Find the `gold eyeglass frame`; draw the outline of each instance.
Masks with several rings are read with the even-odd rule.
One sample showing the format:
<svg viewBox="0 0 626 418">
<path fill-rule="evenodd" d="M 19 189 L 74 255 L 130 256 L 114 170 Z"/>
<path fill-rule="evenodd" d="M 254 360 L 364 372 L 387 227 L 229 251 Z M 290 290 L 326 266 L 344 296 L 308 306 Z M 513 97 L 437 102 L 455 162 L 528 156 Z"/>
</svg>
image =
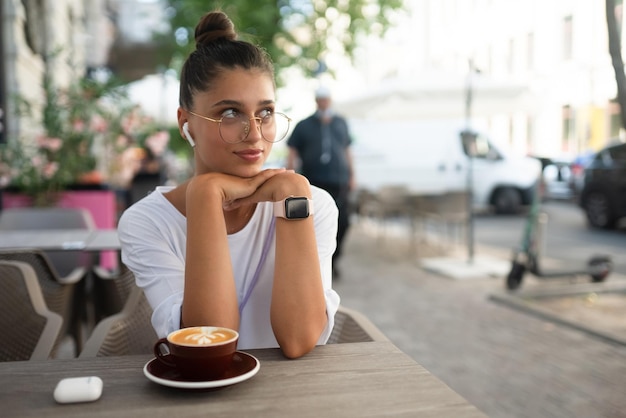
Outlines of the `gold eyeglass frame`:
<svg viewBox="0 0 626 418">
<path fill-rule="evenodd" d="M 227 143 L 234 144 L 244 142 L 248 137 L 252 120 L 258 121 L 259 131 L 260 129 L 261 136 L 264 140 L 270 143 L 275 143 L 279 142 L 284 139 L 289 131 L 289 127 L 292 121 L 292 119 L 283 113 L 279 112 L 272 112 L 272 114 L 277 114 L 283 116 L 287 121 L 287 129 L 284 134 L 280 139 L 272 141 L 268 140 L 263 134 L 262 128 L 263 124 L 263 118 L 255 116 L 248 118 L 248 123 L 244 129 L 244 137 L 240 140 L 236 142 L 227 141 L 223 136 L 221 129 L 221 124 L 225 116 L 219 119 L 215 119 L 205 116 L 201 115 L 189 110 L 185 110 L 190 114 L 203 119 L 219 124 L 218 129 L 222 140 Z"/>
</svg>

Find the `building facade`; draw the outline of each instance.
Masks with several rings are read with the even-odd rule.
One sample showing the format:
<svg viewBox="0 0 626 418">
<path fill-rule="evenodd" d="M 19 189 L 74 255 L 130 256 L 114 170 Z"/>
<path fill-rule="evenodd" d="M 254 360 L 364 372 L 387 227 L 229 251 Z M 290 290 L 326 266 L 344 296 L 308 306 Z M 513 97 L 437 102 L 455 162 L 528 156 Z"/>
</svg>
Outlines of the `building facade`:
<svg viewBox="0 0 626 418">
<path fill-rule="evenodd" d="M 97 12 L 104 10 L 104 0 L 47 0 L 43 1 L 25 0 L 3 0 L 1 9 L 2 81 L 0 106 L 3 110 L 4 137 L 16 137 L 18 133 L 35 129 L 31 122 L 17 116 L 17 112 L 13 98 L 19 96 L 34 104 L 43 103 L 43 80 L 46 75 L 59 87 L 66 87 L 73 81 L 84 76 L 89 68 L 101 66 L 106 63 L 107 50 L 114 35 L 111 27 L 107 25 L 106 14 Z"/>
<path fill-rule="evenodd" d="M 166 9 L 163 0 L 3 0 L 0 7 L 0 53 L 2 57 L 0 67 L 0 142 L 37 129 L 36 122 L 19 117 L 13 97 L 19 96 L 34 104 L 44 103 L 43 78 L 48 76 L 54 85 L 63 88 L 84 77 L 110 77 L 111 73 L 119 78 L 132 81 L 154 72 L 157 65 L 154 52 L 157 47 L 151 36 L 154 31 L 167 31 L 167 24 L 164 18 Z"/>
<path fill-rule="evenodd" d="M 355 91 L 387 90 L 386 100 L 395 107 L 394 114 L 402 114 L 402 106 L 412 109 L 406 117 L 438 117 L 447 111 L 447 116 L 467 117 L 467 89 L 473 87 L 469 117 L 486 125 L 496 141 L 518 152 L 546 156 L 572 156 L 591 150 L 596 150 L 611 141 L 623 136 L 616 98 L 617 88 L 609 51 L 605 0 L 407 0 L 408 16 L 400 18 L 397 28 L 390 31 L 385 39 L 374 40 L 361 50 L 355 65 L 360 69 L 360 77 L 349 76 L 360 83 L 360 89 L 346 81 L 343 87 L 353 95 Z M 615 14 L 623 44 L 622 0 L 616 0 Z M 365 96 L 347 99 L 351 104 L 368 101 Z M 348 112 L 356 107 L 345 106 Z M 388 100 L 391 93 L 395 100 Z"/>
</svg>

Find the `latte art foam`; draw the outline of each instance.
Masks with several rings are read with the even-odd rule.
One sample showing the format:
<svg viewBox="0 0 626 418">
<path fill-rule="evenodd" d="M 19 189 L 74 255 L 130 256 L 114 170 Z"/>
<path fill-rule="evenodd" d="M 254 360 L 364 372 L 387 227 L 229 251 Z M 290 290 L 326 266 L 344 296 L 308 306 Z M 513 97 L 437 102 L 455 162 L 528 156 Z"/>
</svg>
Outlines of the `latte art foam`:
<svg viewBox="0 0 626 418">
<path fill-rule="evenodd" d="M 201 332 L 196 333 L 185 336 L 184 341 L 191 344 L 208 345 L 217 342 L 224 341 L 229 339 L 229 335 L 225 333 L 221 332 L 213 332 L 211 333 Z"/>
<path fill-rule="evenodd" d="M 236 337 L 236 334 L 232 331 L 226 329 L 215 327 L 191 327 L 182 329 L 169 336 L 170 341 L 179 344 L 193 346 L 205 346 L 229 341 Z"/>
</svg>

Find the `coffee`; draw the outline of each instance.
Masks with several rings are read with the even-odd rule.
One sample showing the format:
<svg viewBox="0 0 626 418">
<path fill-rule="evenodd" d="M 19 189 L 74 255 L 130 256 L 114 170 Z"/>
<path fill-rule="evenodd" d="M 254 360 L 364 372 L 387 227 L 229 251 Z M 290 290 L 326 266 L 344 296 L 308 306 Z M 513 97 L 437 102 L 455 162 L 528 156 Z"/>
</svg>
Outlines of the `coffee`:
<svg viewBox="0 0 626 418">
<path fill-rule="evenodd" d="M 165 338 L 159 339 L 154 346 L 154 353 L 158 361 L 167 366 L 177 368 L 184 378 L 191 380 L 202 380 L 218 378 L 230 367 L 237 345 L 239 336 L 238 331 L 222 327 L 204 326 L 195 326 L 174 331 Z"/>
<path fill-rule="evenodd" d="M 190 346 L 205 346 L 223 343 L 232 340 L 238 336 L 233 330 L 217 327 L 191 327 L 181 329 L 172 333 L 168 337 L 169 341 L 176 344 Z"/>
</svg>

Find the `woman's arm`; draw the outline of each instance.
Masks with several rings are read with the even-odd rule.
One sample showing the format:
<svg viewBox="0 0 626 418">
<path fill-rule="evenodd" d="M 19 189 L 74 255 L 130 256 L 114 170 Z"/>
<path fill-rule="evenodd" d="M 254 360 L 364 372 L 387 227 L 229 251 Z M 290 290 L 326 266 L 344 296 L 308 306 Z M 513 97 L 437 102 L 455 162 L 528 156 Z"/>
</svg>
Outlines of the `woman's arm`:
<svg viewBox="0 0 626 418">
<path fill-rule="evenodd" d="M 270 312 L 270 316 L 273 332 L 284 354 L 291 358 L 299 357 L 309 352 L 317 343 L 327 324 L 326 304 L 313 217 L 299 220 L 276 219 L 276 248 L 274 280 Z M 293 196 L 311 198 L 311 188 L 307 179 L 303 176 L 287 170 L 269 179 L 252 195 L 241 199 L 233 203 L 234 208 L 254 202 L 270 201 L 275 202 Z"/>
<path fill-rule="evenodd" d="M 313 223 L 313 218 L 301 220 L 288 220 L 280 218 L 276 219 L 276 263 L 271 308 L 271 322 L 275 336 L 285 355 L 291 358 L 299 357 L 309 352 L 316 344 L 327 323 L 326 308 Z"/>
<path fill-rule="evenodd" d="M 265 170 L 252 178 L 241 178 L 218 173 L 211 173 L 195 176 L 187 185 L 185 200 L 187 223 L 187 234 L 184 295 L 182 309 L 181 326 L 205 325 L 209 324 L 227 327 L 238 330 L 240 322 L 236 289 L 227 235 L 227 225 L 223 209 L 231 202 L 254 194 L 268 179 L 285 170 L 281 169 Z M 230 211 L 239 209 L 232 207 Z"/>
<path fill-rule="evenodd" d="M 327 323 L 326 306 L 320 268 L 320 263 L 314 225 L 314 220 L 311 216 L 306 219 L 298 220 L 276 219 L 276 247 L 275 270 L 270 314 L 272 326 L 275 336 L 284 354 L 290 358 L 299 357 L 309 352 L 316 344 Z M 273 193 L 276 201 L 292 196 L 303 196 L 311 198 L 311 192 L 308 180 L 303 176 L 293 173 L 285 173 L 269 181 L 271 187 L 276 184 Z"/>
<path fill-rule="evenodd" d="M 203 175 L 196 177 L 189 182 L 186 193 L 187 243 L 184 294 L 181 318 L 181 327 L 208 324 L 239 330 L 239 319 L 236 291 L 227 238 L 227 233 L 223 210 L 224 195 L 217 175 Z"/>
</svg>

